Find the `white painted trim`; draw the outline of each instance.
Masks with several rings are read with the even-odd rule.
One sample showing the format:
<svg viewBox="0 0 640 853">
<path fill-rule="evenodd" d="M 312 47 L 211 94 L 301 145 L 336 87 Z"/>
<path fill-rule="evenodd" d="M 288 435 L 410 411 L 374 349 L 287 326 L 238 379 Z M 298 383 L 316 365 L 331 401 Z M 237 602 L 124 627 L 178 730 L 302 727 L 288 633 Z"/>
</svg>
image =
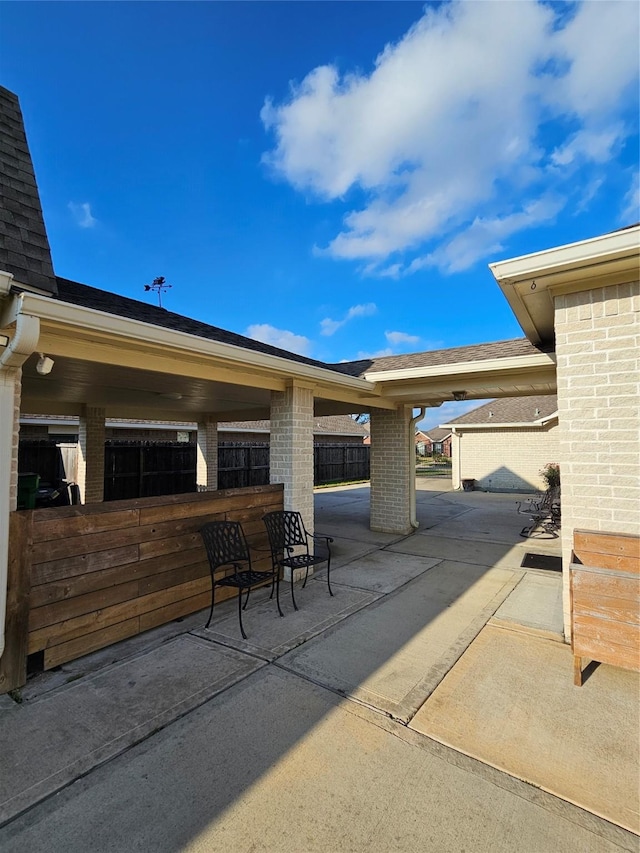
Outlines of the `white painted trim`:
<svg viewBox="0 0 640 853">
<path fill-rule="evenodd" d="M 585 266 L 592 267 L 602 262 L 637 256 L 640 249 L 640 225 L 628 229 L 607 234 L 570 244 L 502 261 L 491 263 L 489 267 L 497 281 L 513 284 L 523 280 L 527 281 L 554 272 L 564 271 L 568 279 L 577 270 Z"/>
</svg>

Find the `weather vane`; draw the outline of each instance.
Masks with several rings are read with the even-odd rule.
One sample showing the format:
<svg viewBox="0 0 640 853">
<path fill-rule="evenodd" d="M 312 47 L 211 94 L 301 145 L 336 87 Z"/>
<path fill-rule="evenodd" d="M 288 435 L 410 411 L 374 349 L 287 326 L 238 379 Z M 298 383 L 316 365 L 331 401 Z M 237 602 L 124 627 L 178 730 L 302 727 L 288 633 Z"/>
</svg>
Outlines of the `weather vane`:
<svg viewBox="0 0 640 853">
<path fill-rule="evenodd" d="M 144 291 L 153 291 L 157 293 L 159 307 L 162 307 L 162 303 L 161 298 L 162 294 L 165 290 L 169 289 L 173 286 L 165 283 L 165 279 L 162 275 L 155 278 L 151 284 L 144 285 Z"/>
</svg>

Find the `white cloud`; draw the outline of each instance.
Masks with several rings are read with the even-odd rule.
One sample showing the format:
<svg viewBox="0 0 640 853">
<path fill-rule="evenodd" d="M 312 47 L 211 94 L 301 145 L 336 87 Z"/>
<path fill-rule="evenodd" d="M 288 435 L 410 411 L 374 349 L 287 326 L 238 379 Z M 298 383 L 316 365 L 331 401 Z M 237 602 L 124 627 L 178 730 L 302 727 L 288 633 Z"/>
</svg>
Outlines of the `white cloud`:
<svg viewBox="0 0 640 853">
<path fill-rule="evenodd" d="M 78 226 L 82 228 L 93 228 L 97 223 L 97 219 L 92 216 L 90 203 L 86 202 L 82 203 L 69 202 L 68 207 L 75 219 Z"/>
<path fill-rule="evenodd" d="M 631 185 L 624 199 L 625 207 L 621 213 L 620 220 L 624 225 L 629 225 L 636 224 L 640 219 L 640 173 L 636 172 L 632 179 Z"/>
<path fill-rule="evenodd" d="M 612 151 L 616 143 L 624 137 L 624 128 L 620 123 L 601 131 L 583 130 L 575 134 L 563 145 L 552 152 L 551 157 L 552 163 L 557 166 L 566 166 L 578 159 L 584 159 L 599 163 L 606 163 L 612 156 Z"/>
<path fill-rule="evenodd" d="M 310 340 L 304 336 L 298 335 L 290 331 L 278 329 L 268 324 L 256 324 L 248 327 L 245 334 L 249 338 L 295 353 L 302 355 L 309 355 L 311 344 Z"/>
<path fill-rule="evenodd" d="M 386 339 L 392 346 L 396 346 L 404 344 L 409 345 L 417 345 L 420 341 L 420 336 L 412 335 L 403 332 L 395 331 L 387 331 L 385 334 Z"/>
<path fill-rule="evenodd" d="M 522 0 L 517 3 L 489 2 L 457 2 L 427 6 L 423 17 L 396 43 L 385 46 L 370 73 L 340 71 L 331 64 L 315 68 L 298 84 L 292 84 L 289 97 L 279 104 L 268 99 L 261 113 L 265 127 L 274 132 L 275 146 L 263 159 L 298 190 L 312 193 L 323 200 L 350 199 L 343 227 L 323 251 L 330 257 L 362 262 L 366 272 L 395 278 L 422 265 L 410 265 L 416 255 L 433 260 L 442 255 L 445 270 L 460 270 L 489 254 L 500 238 L 544 221 L 543 201 L 551 192 L 557 206 L 574 188 L 571 182 L 578 163 L 604 164 L 629 133 L 624 113 L 637 107 L 638 19 L 636 4 L 627 2 L 589 2 L 566 6 Z M 463 235 L 464 256 L 450 257 L 457 236 Z M 538 204 L 537 216 L 529 211 Z"/>
<path fill-rule="evenodd" d="M 524 209 L 504 216 L 487 219 L 476 218 L 466 230 L 462 230 L 448 242 L 443 243 L 431 254 L 414 259 L 407 269 L 408 274 L 424 268 L 436 266 L 445 272 L 452 273 L 467 269 L 477 261 L 500 252 L 503 248 L 503 242 L 512 234 L 536 224 L 549 223 L 564 206 L 564 199 L 550 197 L 543 197 L 528 204 Z"/>
<path fill-rule="evenodd" d="M 350 320 L 356 317 L 371 316 L 377 312 L 377 306 L 373 303 L 368 303 L 357 305 L 350 307 L 344 317 L 340 320 L 334 320 L 330 318 L 323 319 L 320 324 L 322 335 L 329 336 L 333 335 L 337 330 L 343 326 Z"/>
</svg>

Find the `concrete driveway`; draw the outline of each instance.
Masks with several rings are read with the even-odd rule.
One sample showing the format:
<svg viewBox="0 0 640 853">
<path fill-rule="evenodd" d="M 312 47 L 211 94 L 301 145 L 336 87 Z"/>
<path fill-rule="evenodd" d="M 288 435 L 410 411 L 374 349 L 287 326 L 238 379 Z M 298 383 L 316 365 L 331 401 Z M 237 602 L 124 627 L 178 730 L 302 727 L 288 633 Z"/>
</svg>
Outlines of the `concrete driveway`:
<svg viewBox="0 0 640 853">
<path fill-rule="evenodd" d="M 331 599 L 322 570 L 296 596 L 300 609 L 296 614 L 283 586 L 283 620 L 265 592 L 253 596 L 244 620 L 249 640 L 240 640 L 234 604 L 221 605 L 208 631 L 200 613 L 30 680 L 19 705 L 4 696 L 0 702 L 0 846 L 2 850 L 130 851 L 414 851 L 637 851 L 638 729 L 638 676 L 600 665 L 581 688 L 573 688 L 570 650 L 561 640 L 560 573 L 521 569 L 525 552 L 559 553 L 559 542 L 522 540 L 513 496 L 451 491 L 447 481 L 420 482 L 417 503 L 420 531 L 407 538 L 368 531 L 368 488 L 359 486 L 317 491 L 317 530 L 336 536 Z"/>
</svg>

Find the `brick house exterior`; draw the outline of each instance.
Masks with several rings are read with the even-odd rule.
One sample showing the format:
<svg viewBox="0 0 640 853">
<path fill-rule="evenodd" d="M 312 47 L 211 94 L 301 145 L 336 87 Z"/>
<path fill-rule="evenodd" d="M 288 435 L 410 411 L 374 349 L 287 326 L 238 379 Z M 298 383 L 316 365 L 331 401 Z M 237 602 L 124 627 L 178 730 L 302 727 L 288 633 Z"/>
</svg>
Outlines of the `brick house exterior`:
<svg viewBox="0 0 640 853">
<path fill-rule="evenodd" d="M 560 453 L 559 438 L 558 408 L 556 395 L 503 398 L 491 401 L 451 421 L 446 427 L 452 434 L 452 480 L 454 488 L 461 488 L 462 479 L 475 479 L 477 488 L 487 491 L 527 492 L 545 489 L 545 484 L 539 470 L 547 463 L 557 461 Z"/>
</svg>

